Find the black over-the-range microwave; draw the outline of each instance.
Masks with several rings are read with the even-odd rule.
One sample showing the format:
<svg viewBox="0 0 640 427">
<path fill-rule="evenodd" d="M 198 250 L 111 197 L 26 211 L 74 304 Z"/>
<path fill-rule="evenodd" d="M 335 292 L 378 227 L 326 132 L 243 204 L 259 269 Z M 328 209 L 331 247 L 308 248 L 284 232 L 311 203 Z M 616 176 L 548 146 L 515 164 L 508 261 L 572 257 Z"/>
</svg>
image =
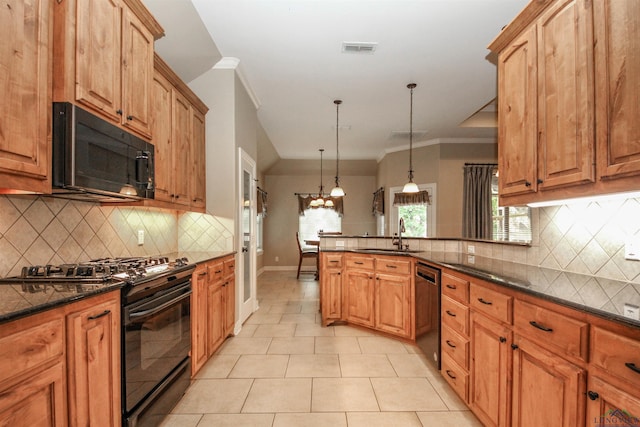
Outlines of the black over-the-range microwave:
<svg viewBox="0 0 640 427">
<path fill-rule="evenodd" d="M 154 146 L 106 121 L 73 104 L 55 102 L 53 106 L 53 119 L 52 185 L 54 195 L 80 200 L 117 201 L 148 199 L 154 199 Z"/>
</svg>

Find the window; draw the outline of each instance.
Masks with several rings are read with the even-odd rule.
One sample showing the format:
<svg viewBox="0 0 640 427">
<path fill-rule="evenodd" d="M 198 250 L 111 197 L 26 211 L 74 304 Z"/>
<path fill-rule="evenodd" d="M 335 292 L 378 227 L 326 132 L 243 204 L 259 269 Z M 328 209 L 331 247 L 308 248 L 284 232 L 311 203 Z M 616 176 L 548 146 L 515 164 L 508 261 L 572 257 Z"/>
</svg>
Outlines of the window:
<svg viewBox="0 0 640 427">
<path fill-rule="evenodd" d="M 531 227 L 531 213 L 529 207 L 500 207 L 498 193 L 498 179 L 494 172 L 492 183 L 492 212 L 493 240 L 499 241 L 522 242 L 531 242 L 532 238 Z"/>
<path fill-rule="evenodd" d="M 305 210 L 304 215 L 299 216 L 299 233 L 301 244 L 304 245 L 304 240 L 319 240 L 318 232 L 322 231 L 327 232 L 341 232 L 341 218 L 335 210 L 326 208 L 311 208 Z"/>
<path fill-rule="evenodd" d="M 398 225 L 400 217 L 404 219 L 405 231 L 402 236 L 411 237 L 435 237 L 435 222 L 436 184 L 426 184 L 418 186 L 420 190 L 426 190 L 429 192 L 431 203 L 426 205 L 393 206 L 394 194 L 402 191 L 402 187 L 391 187 L 389 193 L 389 204 L 390 222 L 389 231 L 393 234 L 398 232 Z"/>
</svg>

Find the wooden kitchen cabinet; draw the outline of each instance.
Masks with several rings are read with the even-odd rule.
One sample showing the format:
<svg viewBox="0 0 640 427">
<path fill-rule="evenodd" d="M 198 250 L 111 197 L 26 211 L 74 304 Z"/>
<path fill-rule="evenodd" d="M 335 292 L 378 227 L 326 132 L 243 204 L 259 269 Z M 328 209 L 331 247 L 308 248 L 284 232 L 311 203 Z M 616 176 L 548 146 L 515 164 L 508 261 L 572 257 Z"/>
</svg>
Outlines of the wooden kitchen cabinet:
<svg viewBox="0 0 640 427">
<path fill-rule="evenodd" d="M 586 370 L 569 362 L 560 356 L 549 351 L 516 334 L 514 341 L 513 362 L 512 423 L 513 427 L 535 427 L 543 425 L 548 426 L 552 425 L 566 427 L 585 425 L 584 413 L 585 403 Z"/>
<path fill-rule="evenodd" d="M 471 362 L 470 371 L 470 390 L 469 403 L 475 415 L 487 426 L 509 426 L 510 404 L 510 380 L 512 361 L 512 332 L 509 326 L 490 319 L 479 313 L 471 312 L 470 341 Z"/>
<path fill-rule="evenodd" d="M 192 309 L 191 317 L 192 327 L 192 378 L 218 349 L 227 337 L 233 334 L 235 323 L 235 259 L 232 255 L 204 263 L 198 265 L 192 276 L 193 290 L 191 305 Z"/>
<path fill-rule="evenodd" d="M 587 425 L 606 425 L 635 426 L 640 424 L 640 397 L 627 392 L 616 387 L 599 377 L 594 375 L 590 375 L 588 381 L 587 401 L 586 414 Z"/>
<path fill-rule="evenodd" d="M 51 92 L 53 17 L 53 2 L 47 0 L 21 1 L 8 0 L 3 6 L 0 12 L 0 50 L 2 54 L 0 58 L 0 85 L 3 89 L 0 105 L 0 175 L 0 193 L 26 192 L 51 193 L 51 150 L 50 139 L 52 90 Z"/>
<path fill-rule="evenodd" d="M 192 377 L 198 372 L 208 359 L 207 342 L 207 321 L 208 311 L 207 306 L 208 298 L 207 287 L 208 285 L 207 266 L 200 263 L 192 275 L 193 291 L 191 299 L 191 339 L 192 343 L 191 356 L 192 363 L 191 367 L 192 371 L 191 373 Z"/>
<path fill-rule="evenodd" d="M 55 101 L 63 101 L 79 103 L 105 119 L 146 139 L 151 138 L 151 99 L 153 70 L 154 40 L 164 35 L 162 28 L 139 0 L 66 0 L 55 4 L 55 31 L 53 96 Z"/>
<path fill-rule="evenodd" d="M 375 256 L 375 262 L 376 278 L 374 306 L 375 310 L 375 329 L 411 340 L 415 340 L 415 310 L 414 263 L 413 258 L 404 257 Z"/>
<path fill-rule="evenodd" d="M 321 272 L 321 283 L 320 283 L 322 323 L 325 326 L 336 321 L 342 320 L 343 316 L 342 306 L 343 290 L 342 276 L 343 260 L 343 253 L 331 253 L 321 252 L 320 266 Z"/>
<path fill-rule="evenodd" d="M 345 280 L 346 294 L 345 298 L 346 304 L 346 311 L 345 315 L 347 321 L 356 324 L 369 327 L 373 327 L 375 323 L 374 315 L 375 281 L 374 258 L 366 255 L 350 254 L 345 254 Z"/>
<path fill-rule="evenodd" d="M 640 28 L 640 6 L 637 1 L 544 0 L 529 3 L 488 47 L 498 55 L 498 121 L 500 202 L 503 206 L 542 201 L 637 190 L 637 177 L 640 173 L 640 108 L 637 100 L 640 83 L 640 64 L 636 61 Z"/>
<path fill-rule="evenodd" d="M 208 109 L 190 89 L 180 79 L 157 54 L 154 61 L 155 69 L 153 80 L 153 89 L 151 123 L 155 148 L 156 176 L 155 201 L 144 201 L 148 205 L 200 212 L 204 212 L 206 207 L 205 116 Z"/>
<path fill-rule="evenodd" d="M 66 319 L 67 331 L 67 360 L 68 364 L 67 375 L 69 411 L 69 426 L 117 426 L 121 424 L 120 397 L 121 392 L 120 369 L 121 345 L 119 292 L 112 292 L 75 303 L 72 312 L 68 314 Z"/>
</svg>

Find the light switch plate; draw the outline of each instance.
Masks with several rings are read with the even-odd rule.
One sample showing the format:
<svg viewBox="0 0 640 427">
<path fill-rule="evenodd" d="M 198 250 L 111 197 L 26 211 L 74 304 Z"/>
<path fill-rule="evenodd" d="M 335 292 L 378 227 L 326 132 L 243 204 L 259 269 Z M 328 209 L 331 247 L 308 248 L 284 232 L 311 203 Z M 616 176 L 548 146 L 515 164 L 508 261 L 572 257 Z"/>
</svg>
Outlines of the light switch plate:
<svg viewBox="0 0 640 427">
<path fill-rule="evenodd" d="M 473 245 L 469 245 L 468 244 L 467 251 L 470 254 L 474 254 L 475 252 L 475 246 Z"/>
<path fill-rule="evenodd" d="M 630 260 L 640 260 L 640 239 L 635 237 L 631 237 L 626 240 L 625 245 L 625 259 Z"/>
<path fill-rule="evenodd" d="M 344 247 L 345 245 L 344 241 L 340 240 L 336 240 L 335 245 L 337 247 Z"/>
<path fill-rule="evenodd" d="M 630 304 L 624 304 L 624 311 L 623 313 L 624 317 L 630 318 L 631 319 L 640 320 L 640 307 Z"/>
<path fill-rule="evenodd" d="M 143 245 L 144 243 L 144 230 L 138 230 L 137 235 L 137 237 L 138 245 Z"/>
</svg>

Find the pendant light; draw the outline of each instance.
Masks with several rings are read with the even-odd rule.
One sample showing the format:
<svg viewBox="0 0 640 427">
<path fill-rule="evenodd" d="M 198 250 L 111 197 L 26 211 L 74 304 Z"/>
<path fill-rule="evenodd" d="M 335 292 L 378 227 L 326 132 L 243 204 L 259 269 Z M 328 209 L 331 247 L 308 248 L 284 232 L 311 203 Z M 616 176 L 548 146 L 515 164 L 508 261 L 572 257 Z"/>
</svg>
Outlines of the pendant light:
<svg viewBox="0 0 640 427">
<path fill-rule="evenodd" d="M 404 186 L 402 192 L 405 193 L 415 193 L 419 192 L 419 188 L 413 181 L 412 153 L 412 143 L 413 135 L 412 131 L 413 109 L 413 89 L 417 86 L 415 83 L 411 83 L 406 86 L 410 89 L 410 126 L 409 137 L 410 141 L 409 160 L 409 175 L 408 173 L 409 181 Z"/>
<path fill-rule="evenodd" d="M 323 155 L 324 150 L 322 147 L 320 150 L 319 148 L 320 156 L 320 183 L 318 197 L 314 200 L 315 202 L 315 207 L 322 207 L 326 204 L 323 198 L 323 182 L 322 184 L 323 173 L 322 175 L 323 169 L 322 165 Z"/>
<path fill-rule="evenodd" d="M 339 105 L 343 102 L 340 100 L 334 100 L 334 104 L 336 105 L 336 166 L 335 187 L 331 190 L 330 197 L 343 197 L 345 194 L 344 190 L 340 187 L 339 180 Z"/>
</svg>

